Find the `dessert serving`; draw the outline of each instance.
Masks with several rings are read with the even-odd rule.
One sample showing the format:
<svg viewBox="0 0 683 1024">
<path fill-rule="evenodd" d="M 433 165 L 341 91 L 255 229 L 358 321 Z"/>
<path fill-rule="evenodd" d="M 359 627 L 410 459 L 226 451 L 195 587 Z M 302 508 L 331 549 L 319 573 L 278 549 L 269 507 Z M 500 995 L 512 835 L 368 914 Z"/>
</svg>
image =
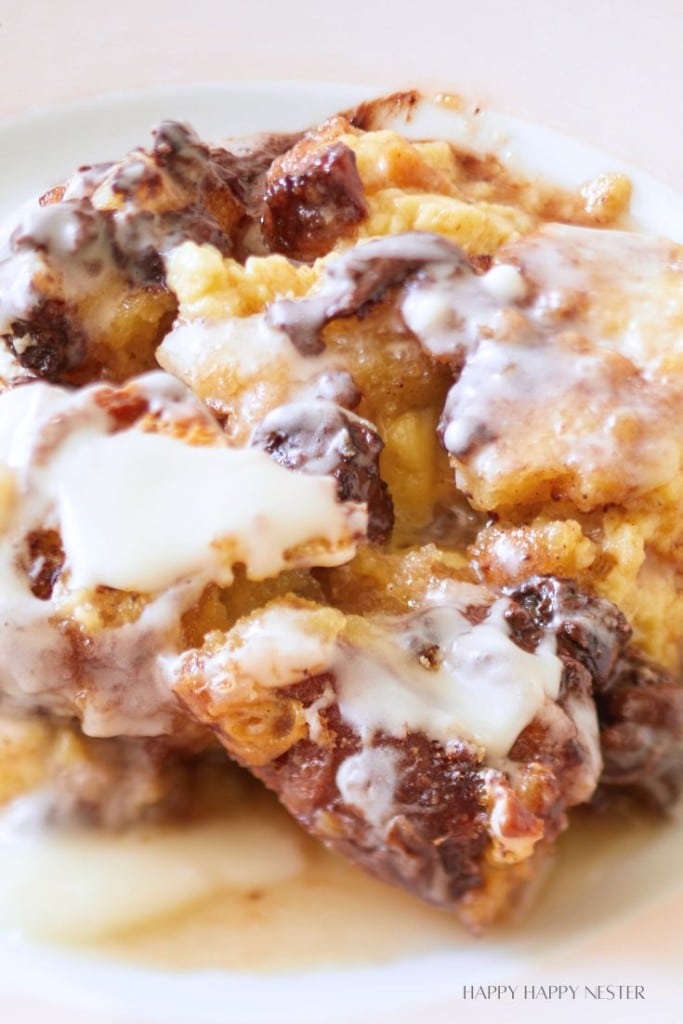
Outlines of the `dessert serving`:
<svg viewBox="0 0 683 1024">
<path fill-rule="evenodd" d="M 683 393 L 683 246 L 632 229 L 629 179 L 608 172 L 571 193 L 443 139 L 412 140 L 388 123 L 408 116 L 420 97 L 408 92 L 351 109 L 308 131 L 206 144 L 187 126 L 166 121 L 150 143 L 113 163 L 84 167 L 22 211 L 8 234 L 0 268 L 0 446 L 1 658 L 0 796 L 9 809 L 30 793 L 45 825 L 122 830 L 144 821 L 187 821 L 201 812 L 207 767 L 212 771 L 212 802 L 231 791 L 234 763 L 266 784 L 308 833 L 374 876 L 452 913 L 476 933 L 527 905 L 575 806 L 638 801 L 661 811 L 676 805 L 683 777 L 683 689 L 680 678 L 683 619 L 683 433 L 678 412 Z"/>
</svg>

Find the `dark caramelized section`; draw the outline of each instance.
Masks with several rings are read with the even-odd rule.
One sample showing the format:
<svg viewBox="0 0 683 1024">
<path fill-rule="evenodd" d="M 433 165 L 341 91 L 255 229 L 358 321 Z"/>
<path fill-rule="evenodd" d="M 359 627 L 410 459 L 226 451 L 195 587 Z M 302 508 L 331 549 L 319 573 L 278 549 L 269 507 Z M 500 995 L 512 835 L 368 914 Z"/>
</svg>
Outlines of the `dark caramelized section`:
<svg viewBox="0 0 683 1024">
<path fill-rule="evenodd" d="M 298 135 L 269 136 L 240 154 L 204 144 L 187 126 L 165 121 L 155 132 L 151 151 L 135 150 L 119 164 L 86 167 L 66 185 L 53 188 L 42 197 L 38 210 L 12 234 L 6 265 L 9 277 L 12 259 L 35 252 L 37 269 L 20 311 L 15 310 L 5 340 L 24 368 L 50 381 L 80 385 L 104 378 L 120 382 L 156 366 L 155 350 L 170 327 L 177 312 L 175 296 L 167 289 L 164 256 L 170 249 L 186 241 L 213 246 L 223 254 L 243 260 L 252 252 L 264 252 L 260 226 L 264 207 L 265 176 L 273 160 L 298 140 Z M 291 225 L 296 214 L 290 210 L 285 213 Z"/>
<path fill-rule="evenodd" d="M 269 249 L 299 260 L 310 261 L 325 254 L 341 239 L 349 235 L 364 218 L 367 212 L 362 183 L 357 172 L 355 154 L 344 143 L 334 143 L 328 147 L 307 152 L 301 158 L 296 149 L 271 167 L 264 196 L 263 233 Z"/>
<path fill-rule="evenodd" d="M 678 678 L 645 658 L 638 651 L 629 650 L 618 662 L 614 672 L 597 692 L 596 697 L 601 727 L 600 736 L 604 762 L 601 784 L 605 791 L 617 792 L 620 788 L 632 792 L 659 808 L 670 808 L 679 801 L 683 787 L 683 686 Z"/>
<path fill-rule="evenodd" d="M 280 407 L 268 415 L 254 433 L 251 443 L 268 451 L 279 464 L 291 469 L 330 475 L 336 480 L 339 500 L 365 502 L 368 508 L 368 538 L 381 544 L 389 539 L 393 524 L 393 505 L 386 483 L 381 479 L 379 471 L 379 456 L 384 446 L 371 424 L 331 402 L 311 401 Z"/>
</svg>

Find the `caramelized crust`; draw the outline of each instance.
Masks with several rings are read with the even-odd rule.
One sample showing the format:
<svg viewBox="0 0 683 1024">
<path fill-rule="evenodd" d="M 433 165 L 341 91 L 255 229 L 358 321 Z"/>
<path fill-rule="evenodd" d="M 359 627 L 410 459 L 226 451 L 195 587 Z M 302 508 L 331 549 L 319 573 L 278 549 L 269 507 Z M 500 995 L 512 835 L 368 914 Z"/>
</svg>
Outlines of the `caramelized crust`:
<svg viewBox="0 0 683 1024">
<path fill-rule="evenodd" d="M 296 145 L 282 160 L 276 160 L 269 170 L 264 197 L 263 234 L 269 249 L 274 252 L 280 252 L 294 259 L 311 261 L 327 253 L 342 239 L 349 235 L 367 214 L 362 183 L 357 172 L 354 152 L 342 143 L 334 143 L 321 150 L 308 146 L 308 140 L 304 140 L 305 146 L 300 154 Z"/>
<path fill-rule="evenodd" d="M 384 445 L 369 423 L 332 403 L 317 402 L 305 405 L 282 406 L 265 418 L 252 436 L 252 444 L 264 449 L 281 465 L 296 470 L 331 475 L 337 482 L 339 500 L 365 503 L 368 509 L 368 539 L 380 543 L 388 541 L 393 525 L 393 505 L 386 483 L 380 478 L 379 457 Z"/>
</svg>

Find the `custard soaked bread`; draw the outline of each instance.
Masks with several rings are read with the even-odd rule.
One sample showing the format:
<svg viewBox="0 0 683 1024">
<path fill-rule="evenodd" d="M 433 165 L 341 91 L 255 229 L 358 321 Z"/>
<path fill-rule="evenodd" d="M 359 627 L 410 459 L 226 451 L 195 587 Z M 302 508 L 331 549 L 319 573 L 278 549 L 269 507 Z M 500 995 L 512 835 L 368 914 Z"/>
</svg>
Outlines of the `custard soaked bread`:
<svg viewBox="0 0 683 1024">
<path fill-rule="evenodd" d="M 381 126 L 382 103 L 336 116 L 311 132 L 208 147 L 181 125 L 162 125 L 149 152 L 137 150 L 117 164 L 89 168 L 42 198 L 11 234 L 0 270 L 1 376 L 3 612 L 1 688 L 7 731 L 27 768 L 2 797 L 45 784 L 40 765 L 66 742 L 83 765 L 79 788 L 61 768 L 51 789 L 54 804 L 112 825 L 187 806 L 196 765 L 221 749 L 265 782 L 307 830 L 372 873 L 452 911 L 475 930 L 512 911 L 532 888 L 572 807 L 618 789 L 665 808 L 678 800 L 683 774 L 683 704 L 679 638 L 683 633 L 682 530 L 683 248 L 620 228 L 630 200 L 628 180 L 608 173 L 575 194 L 511 174 L 496 158 L 475 156 L 440 140 L 414 142 Z M 101 779 L 124 776 L 125 806 L 109 806 Z"/>
</svg>

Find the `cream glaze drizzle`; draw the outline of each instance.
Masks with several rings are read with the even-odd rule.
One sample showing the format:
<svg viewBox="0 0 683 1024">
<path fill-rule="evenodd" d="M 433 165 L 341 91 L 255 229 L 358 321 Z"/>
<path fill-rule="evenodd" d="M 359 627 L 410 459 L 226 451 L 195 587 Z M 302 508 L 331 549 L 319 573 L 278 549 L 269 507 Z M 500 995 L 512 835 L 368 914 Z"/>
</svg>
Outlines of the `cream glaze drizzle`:
<svg viewBox="0 0 683 1024">
<path fill-rule="evenodd" d="M 653 489 L 670 480 L 678 468 L 682 441 L 678 411 L 681 395 L 667 372 L 683 352 L 683 274 L 680 253 L 672 243 L 627 233 L 552 225 L 499 252 L 495 266 L 483 277 L 455 275 L 439 266 L 410 282 L 401 306 L 405 320 L 427 350 L 440 359 L 459 354 L 465 365 L 448 397 L 442 421 L 444 446 L 456 459 L 457 481 L 480 507 L 497 507 L 498 487 L 518 498 L 537 498 L 539 481 L 558 479 L 553 495 L 566 495 L 582 508 Z M 566 485 L 561 478 L 569 467 L 577 483 Z"/>
<path fill-rule="evenodd" d="M 266 579 L 289 567 L 338 565 L 354 556 L 355 540 L 364 534 L 365 514 L 360 508 L 345 507 L 335 501 L 335 487 L 329 479 L 317 479 L 318 486 L 310 487 L 306 475 L 285 470 L 258 449 L 232 449 L 225 447 L 192 447 L 164 435 L 126 432 L 106 437 L 81 437 L 70 442 L 55 461 L 59 480 L 58 509 L 73 587 L 107 586 L 122 590 L 156 592 L 202 571 L 224 586 L 232 581 L 229 565 L 240 561 L 251 579 Z M 135 494 L 143 498 L 135 516 L 131 515 Z M 227 555 L 229 566 L 220 565 Z M 216 547 L 228 549 L 217 554 Z"/>
<path fill-rule="evenodd" d="M 87 199 L 67 199 L 44 207 L 35 203 L 27 207 L 17 227 L 0 251 L 0 334 L 12 335 L 14 321 L 24 320 L 43 301 L 54 293 L 70 301 L 83 298 L 95 289 L 105 295 L 109 283 L 121 276 L 113 252 L 116 222 L 93 208 Z M 30 333 L 13 338 L 14 349 L 20 354 L 34 343 Z M 148 239 L 137 239 L 141 253 L 152 236 Z"/>
<path fill-rule="evenodd" d="M 533 720 L 541 727 L 555 750 L 572 743 L 580 756 L 562 782 L 567 805 L 591 799 L 602 768 L 597 731 L 596 709 L 589 692 L 560 704 L 563 664 L 557 654 L 555 628 L 547 630 L 531 653 L 512 639 L 506 616 L 513 603 L 472 584 L 448 581 L 427 591 L 415 610 L 407 614 L 359 619 L 328 608 L 278 599 L 237 623 L 224 642 L 201 658 L 201 679 L 219 708 L 225 692 L 227 702 L 251 698 L 261 690 L 287 688 L 314 677 L 328 677 L 318 699 L 305 710 L 310 740 L 325 745 L 325 711 L 336 704 L 342 720 L 360 745 L 338 763 L 335 780 L 340 799 L 382 834 L 398 813 L 396 799 L 405 766 L 390 741 L 422 736 L 458 756 L 466 748 L 479 764 L 489 801 L 486 825 L 501 856 L 509 863 L 526 858 L 543 836 L 543 824 L 518 843 L 507 835 L 511 788 L 520 766 L 508 757 L 517 738 Z M 193 668 L 186 655 L 165 662 L 170 682 Z"/>
<path fill-rule="evenodd" d="M 345 410 L 340 416 L 340 405 L 321 398 L 312 398 L 306 401 L 301 400 L 280 406 L 266 416 L 251 443 L 258 443 L 259 436 L 266 436 L 270 433 L 288 438 L 287 453 L 289 465 L 305 467 L 306 473 L 331 475 L 343 460 L 354 456 L 353 440 L 348 425 L 355 425 L 374 432 L 373 423 Z"/>
<path fill-rule="evenodd" d="M 10 252 L 9 245 L 6 239 L 0 247 L 0 334 L 10 334 L 13 321 L 24 317 L 37 302 L 40 295 L 34 287 L 34 279 L 39 272 L 44 269 L 44 262 L 35 250 L 16 252 Z"/>
<path fill-rule="evenodd" d="M 246 441 L 255 427 L 275 408 L 294 401 L 331 400 L 347 407 L 357 403 L 359 395 L 348 373 L 337 360 L 326 353 L 304 356 L 298 351 L 284 331 L 271 325 L 262 313 L 242 318 L 235 318 L 217 325 L 198 320 L 177 323 L 158 348 L 157 357 L 161 366 L 182 380 L 197 393 L 219 414 L 226 417 L 225 429 L 229 437 L 240 442 Z"/>
<path fill-rule="evenodd" d="M 659 330 L 666 333 L 666 344 L 654 329 L 652 299 L 660 288 L 681 283 L 683 268 L 680 246 L 652 236 L 552 224 L 498 251 L 490 271 L 480 276 L 463 273 L 461 268 L 449 269 L 445 263 L 431 264 L 411 281 L 401 302 L 401 314 L 426 348 L 436 355 L 450 355 L 459 347 L 469 350 L 487 336 L 502 344 L 515 340 L 530 349 L 543 342 L 550 360 L 553 356 L 553 337 L 570 332 L 589 339 L 593 344 L 629 358 L 647 377 L 655 373 L 671 349 L 682 351 L 680 298 L 672 288 L 671 303 L 659 309 Z M 515 308 L 524 319 L 515 324 L 515 339 L 510 337 L 510 319 L 505 314 Z"/>
<path fill-rule="evenodd" d="M 258 615 L 237 625 L 233 641 L 203 663 L 207 679 L 228 677 L 232 688 L 238 685 L 280 688 L 329 671 L 335 679 L 336 698 L 343 718 L 365 744 L 379 732 L 401 739 L 414 730 L 445 745 L 469 742 L 494 761 L 506 755 L 519 734 L 546 704 L 558 699 L 563 665 L 556 654 L 554 636 L 544 637 L 533 654 L 524 650 L 512 641 L 503 615 L 511 602 L 506 597 L 495 601 L 487 591 L 467 584 L 447 585 L 430 591 L 415 613 L 365 621 L 360 641 L 343 633 L 344 617 L 338 612 L 332 624 L 327 610 L 303 608 L 275 601 Z M 483 621 L 473 624 L 465 615 L 469 603 L 487 609 Z M 425 651 L 435 651 L 435 664 L 426 661 Z M 327 615 L 326 628 L 318 626 L 318 616 Z M 173 663 L 167 665 L 172 676 Z"/>
<path fill-rule="evenodd" d="M 364 507 L 337 502 L 334 480 L 284 470 L 258 449 L 232 450 L 200 403 L 178 382 L 160 372 L 128 385 L 126 394 L 144 398 L 168 425 L 190 420 L 212 433 L 212 445 L 193 447 L 179 439 L 134 428 L 116 431 L 97 399 L 108 390 L 97 386 L 73 393 L 39 382 L 11 390 L 0 397 L 0 459 L 7 468 L 5 529 L 0 542 L 0 651 L 0 689 L 21 706 L 41 706 L 57 713 L 72 713 L 78 700 L 85 732 L 92 735 L 155 734 L 168 730 L 177 708 L 160 667 L 160 656 L 177 648 L 179 620 L 209 582 L 230 583 L 232 564 L 241 560 L 255 579 L 276 574 L 286 566 L 335 565 L 351 558 L 367 524 Z M 72 646 L 59 625 L 60 608 L 88 597 L 78 591 L 100 585 L 149 594 L 137 620 L 94 632 L 74 667 Z M 26 569 L 22 569 L 27 533 L 44 529 L 60 530 L 66 561 L 51 602 L 34 597 Z"/>
<path fill-rule="evenodd" d="M 533 720 L 547 700 L 554 701 L 559 695 L 562 665 L 555 652 L 555 638 L 544 638 L 533 654 L 521 649 L 510 637 L 503 615 L 510 602 L 503 598 L 492 604 L 484 621 L 473 625 L 466 617 L 458 595 L 446 587 L 427 594 L 424 610 L 380 624 L 378 631 L 371 631 L 368 645 L 359 651 L 345 649 L 335 664 L 339 704 L 343 717 L 366 742 L 378 731 L 401 739 L 414 730 L 446 745 L 453 742 L 469 742 L 483 749 L 486 757 L 494 761 L 506 755 L 523 729 Z M 437 663 L 432 667 L 426 665 L 422 651 L 437 647 Z"/>
</svg>

